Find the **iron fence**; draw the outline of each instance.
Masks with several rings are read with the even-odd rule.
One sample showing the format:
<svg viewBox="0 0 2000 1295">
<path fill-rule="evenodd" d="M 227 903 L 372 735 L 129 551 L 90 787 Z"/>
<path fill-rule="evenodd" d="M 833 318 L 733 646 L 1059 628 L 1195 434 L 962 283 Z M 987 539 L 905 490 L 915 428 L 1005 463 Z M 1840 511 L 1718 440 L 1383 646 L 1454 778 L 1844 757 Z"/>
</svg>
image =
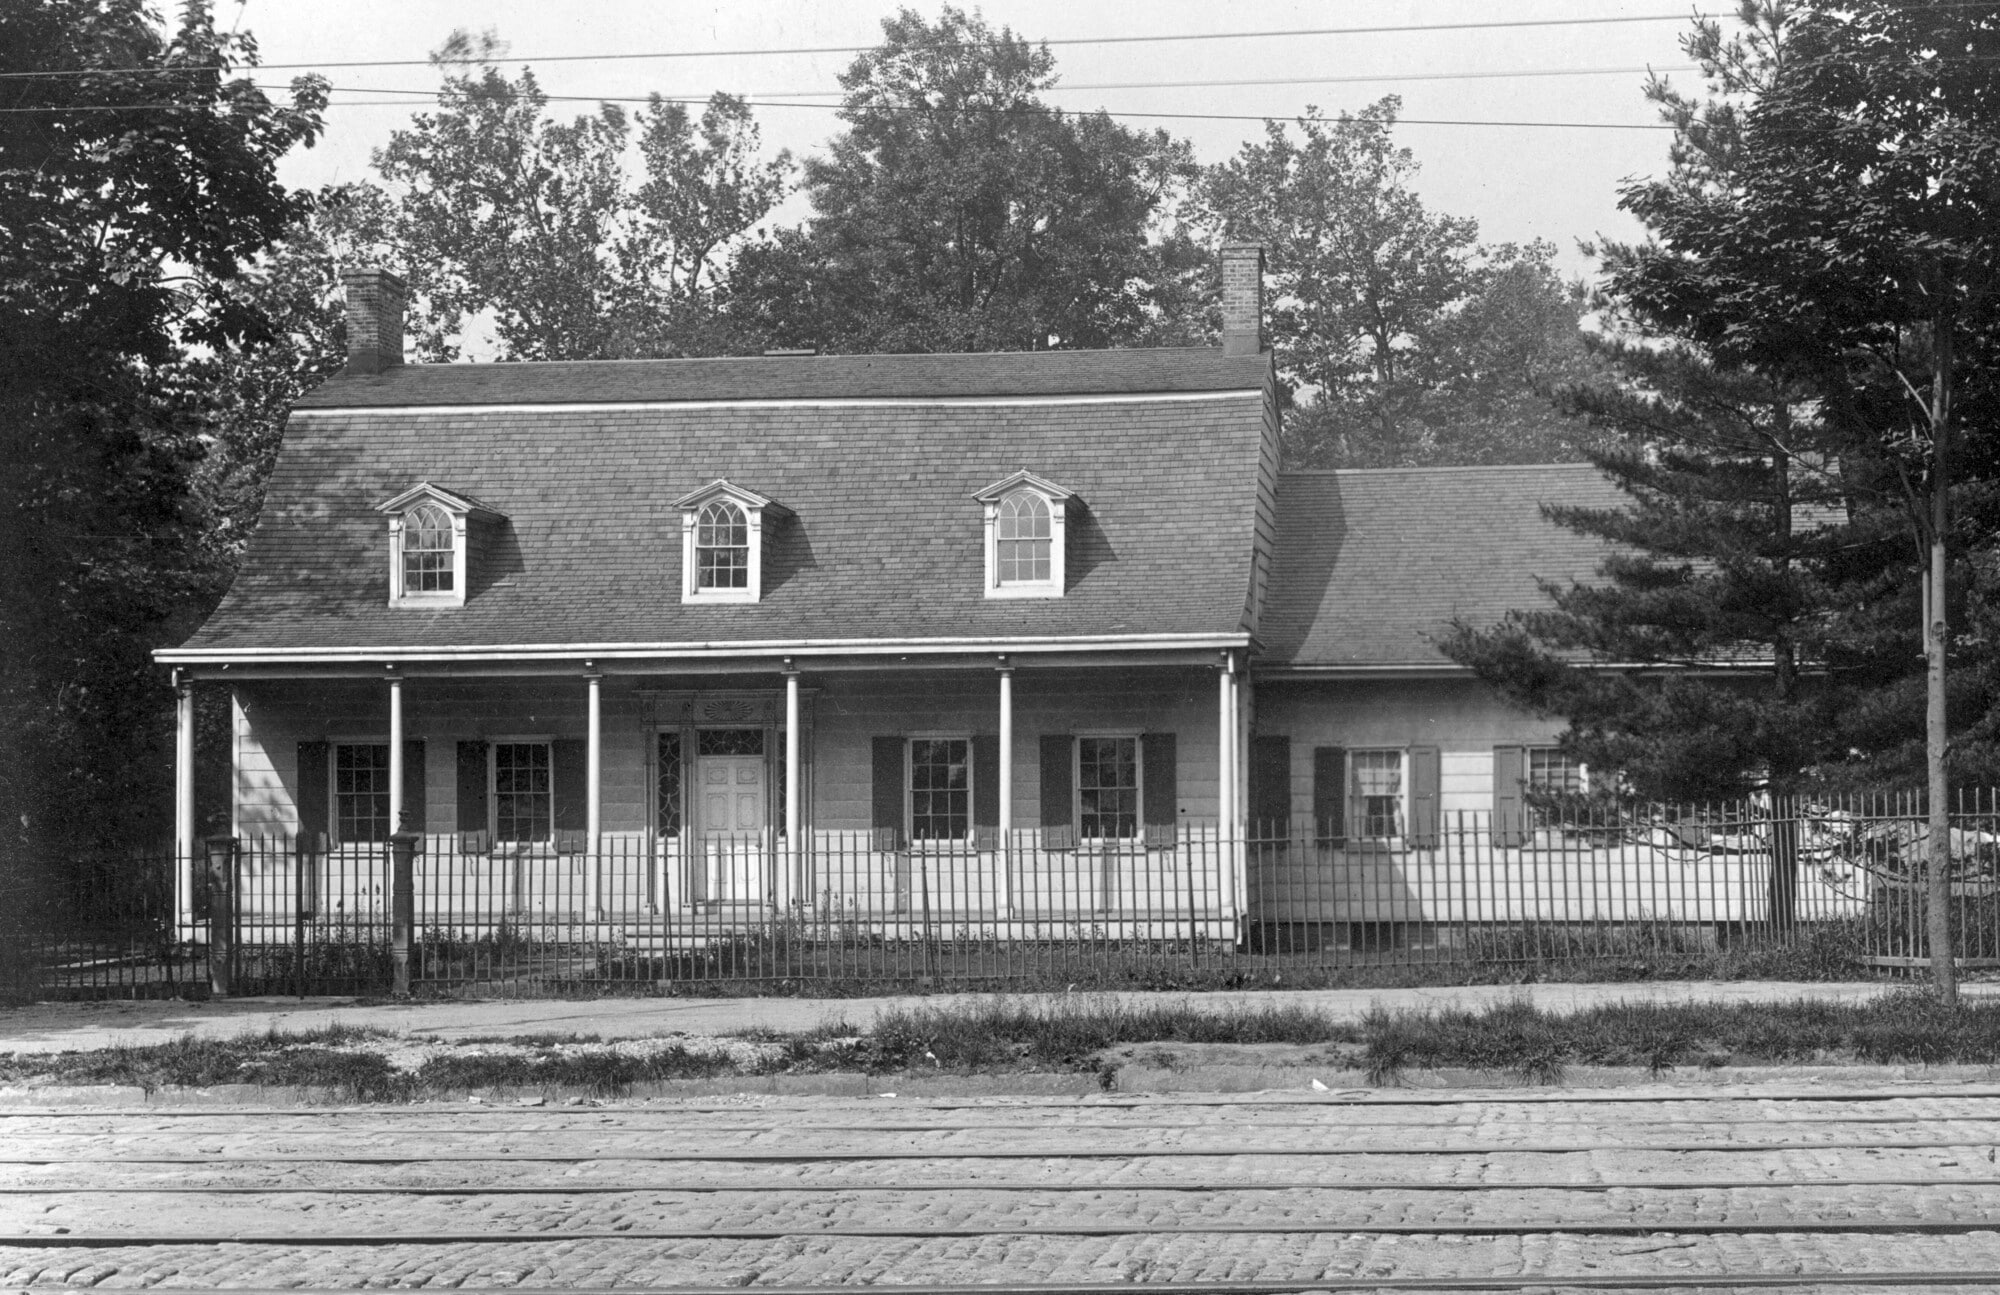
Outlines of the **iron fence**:
<svg viewBox="0 0 2000 1295">
<path fill-rule="evenodd" d="M 1471 969 L 1708 954 L 1727 948 L 1834 948 L 1845 968 L 1912 969 L 1927 963 L 1924 874 L 1929 832 L 1919 798 L 1880 798 L 1670 807 L 1543 802 L 1498 825 L 1486 811 L 1446 812 L 1418 825 L 1398 812 L 1256 823 L 1242 835 L 1191 822 L 1100 842 L 1032 829 L 946 842 L 906 842 L 899 833 L 815 831 L 795 846 L 772 832 L 664 838 L 610 833 L 592 851 L 577 833 L 535 843 L 494 843 L 483 833 L 412 835 L 397 843 L 331 843 L 321 836 L 213 840 L 198 859 L 157 855 L 89 860 L 5 907 L 0 983 L 14 997 L 108 997 L 202 993 L 558 992 L 573 988 L 711 983 L 1193 983 L 1200 976 L 1419 967 L 1452 977 Z M 2000 966 L 2000 800 L 1986 792 L 1961 798 L 1951 828 L 1954 954 L 1965 967 Z"/>
</svg>

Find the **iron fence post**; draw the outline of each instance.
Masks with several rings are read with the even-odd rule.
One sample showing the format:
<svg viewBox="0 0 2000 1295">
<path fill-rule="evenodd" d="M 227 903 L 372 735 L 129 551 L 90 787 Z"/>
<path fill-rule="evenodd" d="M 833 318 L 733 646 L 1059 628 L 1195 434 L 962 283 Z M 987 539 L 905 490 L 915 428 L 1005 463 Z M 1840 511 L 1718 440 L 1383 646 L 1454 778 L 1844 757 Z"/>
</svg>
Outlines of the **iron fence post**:
<svg viewBox="0 0 2000 1295">
<path fill-rule="evenodd" d="M 238 842 L 234 836 L 207 837 L 205 844 L 207 886 L 211 993 L 216 997 L 226 997 L 234 991 L 234 973 L 236 895 L 235 877 Z"/>
<path fill-rule="evenodd" d="M 414 859 L 423 839 L 420 833 L 400 830 L 391 836 L 391 953 L 393 973 L 392 991 L 396 997 L 408 997 L 411 991 L 410 963 L 414 920 Z"/>
</svg>

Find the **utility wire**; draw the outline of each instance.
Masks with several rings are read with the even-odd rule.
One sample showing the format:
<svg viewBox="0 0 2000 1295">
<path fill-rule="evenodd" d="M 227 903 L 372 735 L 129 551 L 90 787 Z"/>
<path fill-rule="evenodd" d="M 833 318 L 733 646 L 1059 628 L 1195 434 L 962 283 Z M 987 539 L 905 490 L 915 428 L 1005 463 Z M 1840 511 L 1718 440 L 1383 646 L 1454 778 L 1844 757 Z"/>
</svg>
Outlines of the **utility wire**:
<svg viewBox="0 0 2000 1295">
<path fill-rule="evenodd" d="M 1438 119 L 1398 117 L 1395 125 L 1605 130 L 1673 131 L 1672 125 L 1659 124 L 1479 119 Z M 1297 119 L 1294 113 L 1224 114 L 1189 112 L 1132 112 L 1104 110 L 1106 116 L 1119 119 L 1139 119 L 1251 122 Z M 160 103 L 76 105 L 55 107 L 0 108 L 0 114 L 106 111 L 207 111 L 204 106 L 164 102 Z M 422 106 L 422 101 L 407 99 L 376 99 L 331 102 L 329 108 Z M 744 101 L 750 107 L 833 110 L 843 106 L 839 104 Z M 913 112 L 1007 112 L 1016 110 L 977 108 L 954 109 L 897 107 L 878 110 Z M 663 102 L 700 105 L 707 100 L 662 97 Z"/>
<path fill-rule="evenodd" d="M 1549 19 L 1488 20 L 1433 24 L 1395 24 L 1344 27 L 1125 36 L 1060 38 L 1027 42 L 1034 46 L 1123 45 L 1250 39 L 1563 27 L 1645 23 L 1729 17 L 1726 13 L 1679 12 L 1651 14 Z M 866 53 L 880 45 L 660 51 L 633 53 L 520 56 L 508 55 L 497 62 L 524 63 L 667 60 L 671 59 Z M 134 66 L 92 69 L 58 69 L 0 73 L 0 79 L 41 78 L 205 70 Z M 431 66 L 433 60 L 426 58 L 259 64 L 259 70 L 307 70 L 323 68 Z"/>
</svg>

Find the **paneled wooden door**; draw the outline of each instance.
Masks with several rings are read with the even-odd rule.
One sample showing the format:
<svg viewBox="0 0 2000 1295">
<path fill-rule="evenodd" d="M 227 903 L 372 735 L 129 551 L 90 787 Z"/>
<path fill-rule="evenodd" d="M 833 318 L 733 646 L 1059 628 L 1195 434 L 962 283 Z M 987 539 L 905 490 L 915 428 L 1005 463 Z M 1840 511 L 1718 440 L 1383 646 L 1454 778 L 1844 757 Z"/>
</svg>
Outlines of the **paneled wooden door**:
<svg viewBox="0 0 2000 1295">
<path fill-rule="evenodd" d="M 696 774 L 700 793 L 700 831 L 705 885 L 703 899 L 723 903 L 761 903 L 766 894 L 769 800 L 766 757 L 760 754 L 703 754 L 698 757 Z"/>
</svg>

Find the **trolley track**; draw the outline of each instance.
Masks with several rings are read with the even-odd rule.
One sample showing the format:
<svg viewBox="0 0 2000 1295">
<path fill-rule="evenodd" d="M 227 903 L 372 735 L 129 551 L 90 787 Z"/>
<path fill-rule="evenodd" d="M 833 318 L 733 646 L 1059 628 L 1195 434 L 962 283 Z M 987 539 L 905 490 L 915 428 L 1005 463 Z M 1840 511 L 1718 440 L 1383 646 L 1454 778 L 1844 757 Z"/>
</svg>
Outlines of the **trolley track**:
<svg viewBox="0 0 2000 1295">
<path fill-rule="evenodd" d="M 1363 1101 L 1201 1098 L 906 1106 L 880 1122 L 834 1102 L 561 1108 L 260 1108 L 249 1110 L 0 1110 L 0 1234 L 0 1289 L 135 1283 L 327 1292 L 416 1283 L 523 1295 L 586 1284 L 596 1291 L 821 1295 L 832 1285 L 879 1284 L 913 1295 L 1292 1295 L 1309 1291 L 2000 1290 L 2000 1089 L 1879 1093 L 1654 1094 L 1486 1094 Z M 1437 1181 L 1366 1172 L 1375 1159 L 1475 1177 Z M 1105 1140 L 1194 1134 L 1229 1145 L 1108 1147 Z M 1700 1127 L 1704 1109 L 1725 1137 L 1660 1138 L 1661 1131 Z M 1001 1145 L 894 1145 L 924 1135 L 967 1136 Z M 1760 1154 L 1796 1160 L 1757 1167 L 1785 1179 L 1725 1171 Z M 1478 1179 L 1497 1163 L 1542 1167 L 1530 1178 Z M 603 1166 L 611 1181 L 523 1181 Z M 701 1146 L 722 1133 L 793 1145 Z M 1157 1116 L 1148 1122 L 1092 1121 L 1112 1109 Z M 1780 1120 L 1743 1103 L 1799 1102 Z M 666 1183 L 630 1180 L 650 1166 L 677 1170 Z M 274 1182 L 202 1182 L 216 1175 L 280 1175 Z M 864 1181 L 801 1179 L 823 1165 Z M 396 1182 L 385 1176 L 412 1170 L 454 1181 Z M 1154 1181 L 1118 1176 L 1154 1164 L 1170 1175 Z M 1920 1114 L 1873 1105 L 1888 1100 L 1929 1103 Z M 356 1137 L 398 1139 L 400 1148 L 354 1147 Z M 1240 1172 L 1185 1172 L 1235 1158 Z M 286 1180 L 297 1173 L 334 1175 L 340 1182 Z M 1283 1173 L 1286 1164 L 1323 1170 L 1325 1177 Z M 1379 1119 L 1385 1105 L 1419 1119 Z"/>
</svg>

